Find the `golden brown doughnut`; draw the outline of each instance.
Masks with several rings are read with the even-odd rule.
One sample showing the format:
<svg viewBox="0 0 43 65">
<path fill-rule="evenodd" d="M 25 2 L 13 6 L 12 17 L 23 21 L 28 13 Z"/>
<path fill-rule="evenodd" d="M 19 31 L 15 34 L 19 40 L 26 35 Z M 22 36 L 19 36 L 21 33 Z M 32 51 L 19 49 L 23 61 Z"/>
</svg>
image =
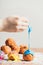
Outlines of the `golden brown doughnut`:
<svg viewBox="0 0 43 65">
<path fill-rule="evenodd" d="M 28 46 L 26 46 L 20 45 L 20 52 L 18 53 L 23 54 L 27 49 L 28 51 Z"/>
<path fill-rule="evenodd" d="M 16 44 L 16 43 L 12 38 L 8 38 L 5 42 L 5 44 L 9 46 L 12 50 L 13 51 L 14 50 L 15 52 L 15 49 L 18 53 L 20 50 L 20 49 Z"/>
<path fill-rule="evenodd" d="M 23 59 L 26 61 L 30 61 L 33 60 L 33 55 L 29 54 L 27 55 L 23 55 Z"/>
<path fill-rule="evenodd" d="M 11 52 L 11 48 L 9 46 L 3 45 L 5 46 L 1 46 L 1 49 L 5 54 L 9 54 Z"/>
<path fill-rule="evenodd" d="M 11 47 L 11 48 L 16 45 L 16 43 L 12 38 L 8 38 L 5 42 L 5 44 Z"/>
<path fill-rule="evenodd" d="M 19 54 L 20 48 L 21 47 L 19 47 L 16 45 L 12 47 L 13 52 L 14 51 L 17 51 Z"/>
</svg>

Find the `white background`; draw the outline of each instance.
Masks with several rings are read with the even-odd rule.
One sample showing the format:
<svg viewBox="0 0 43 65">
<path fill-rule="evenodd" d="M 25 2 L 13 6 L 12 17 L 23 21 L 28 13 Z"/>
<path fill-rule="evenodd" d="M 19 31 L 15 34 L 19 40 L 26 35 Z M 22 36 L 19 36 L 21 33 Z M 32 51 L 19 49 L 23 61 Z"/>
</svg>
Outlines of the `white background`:
<svg viewBox="0 0 43 65">
<path fill-rule="evenodd" d="M 37 48 L 43 48 L 43 0 L 0 0 L 0 18 L 2 18 L 2 19 L 8 16 L 15 15 L 23 16 L 27 17 L 30 21 L 31 26 L 32 26 L 31 39 L 31 47 L 37 47 L 35 48 L 39 47 Z M 5 33 L 0 33 L 0 40 L 1 38 L 4 34 Z M 4 38 L 1 40 L 2 42 L 5 37 L 2 37 Z M 26 32 L 25 31 L 25 33 L 26 33 Z M 1 44 L 1 43 L 0 42 L 0 44 Z"/>
</svg>

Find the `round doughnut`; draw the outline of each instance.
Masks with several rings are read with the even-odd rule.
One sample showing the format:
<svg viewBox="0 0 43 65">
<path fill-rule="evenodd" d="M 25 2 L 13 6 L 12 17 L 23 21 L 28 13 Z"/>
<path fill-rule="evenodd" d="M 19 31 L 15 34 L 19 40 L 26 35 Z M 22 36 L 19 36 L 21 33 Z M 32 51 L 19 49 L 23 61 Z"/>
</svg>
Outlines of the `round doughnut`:
<svg viewBox="0 0 43 65">
<path fill-rule="evenodd" d="M 28 51 L 28 46 L 25 46 L 21 45 L 20 48 L 20 54 L 23 54 L 27 49 Z"/>
<path fill-rule="evenodd" d="M 9 46 L 3 45 L 5 46 L 1 46 L 1 49 L 5 54 L 9 54 L 11 52 L 11 48 Z"/>
<path fill-rule="evenodd" d="M 16 43 L 12 38 L 8 38 L 5 42 L 5 44 L 11 47 L 11 48 L 16 45 Z"/>
<path fill-rule="evenodd" d="M 26 50 L 23 55 L 23 59 L 26 61 L 30 61 L 33 60 L 34 56 L 33 57 L 33 52 L 30 50 Z"/>
</svg>

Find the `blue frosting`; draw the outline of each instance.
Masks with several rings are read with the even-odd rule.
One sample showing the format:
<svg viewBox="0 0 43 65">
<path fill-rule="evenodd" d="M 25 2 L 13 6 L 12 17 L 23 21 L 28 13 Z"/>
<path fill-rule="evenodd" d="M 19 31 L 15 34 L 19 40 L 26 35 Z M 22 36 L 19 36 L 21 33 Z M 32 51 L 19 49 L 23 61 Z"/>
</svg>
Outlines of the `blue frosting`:
<svg viewBox="0 0 43 65">
<path fill-rule="evenodd" d="M 24 55 L 28 55 L 29 54 L 34 55 L 34 53 L 30 50 L 26 50 L 24 53 Z"/>
</svg>

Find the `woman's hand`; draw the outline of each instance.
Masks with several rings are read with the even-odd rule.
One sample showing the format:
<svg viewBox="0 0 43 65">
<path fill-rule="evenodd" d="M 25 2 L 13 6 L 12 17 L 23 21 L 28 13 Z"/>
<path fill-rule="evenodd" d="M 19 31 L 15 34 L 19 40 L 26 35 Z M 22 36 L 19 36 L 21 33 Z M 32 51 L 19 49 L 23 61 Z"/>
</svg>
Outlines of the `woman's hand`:
<svg viewBox="0 0 43 65">
<path fill-rule="evenodd" d="M 14 17 L 8 17 L 3 20 L 3 31 L 10 32 L 19 32 L 24 30 L 28 28 L 27 27 L 29 26 L 29 20 L 25 19 L 27 18 L 21 17 L 16 17 L 18 16 Z"/>
</svg>

